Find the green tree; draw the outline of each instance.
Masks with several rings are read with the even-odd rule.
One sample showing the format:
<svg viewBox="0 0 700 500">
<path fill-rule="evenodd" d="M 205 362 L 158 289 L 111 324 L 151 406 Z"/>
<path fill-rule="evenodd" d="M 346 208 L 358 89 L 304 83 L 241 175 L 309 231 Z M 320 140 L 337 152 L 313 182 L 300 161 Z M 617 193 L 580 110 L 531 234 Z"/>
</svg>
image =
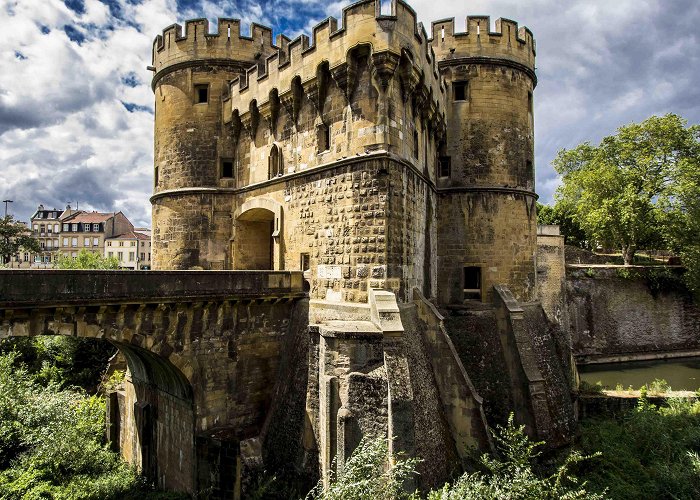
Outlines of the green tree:
<svg viewBox="0 0 700 500">
<path fill-rule="evenodd" d="M 115 257 L 105 257 L 97 253 L 82 249 L 75 258 L 64 254 L 59 255 L 54 267 L 58 269 L 119 269 L 119 260 Z"/>
<path fill-rule="evenodd" d="M 560 151 L 552 163 L 557 172 L 562 175 L 563 183 L 556 193 L 557 204 L 561 204 L 562 210 L 570 212 L 589 238 L 599 244 L 620 249 L 626 265 L 631 264 L 638 249 L 643 246 L 656 247 L 665 243 L 663 225 L 669 219 L 669 207 L 678 196 L 674 188 L 674 181 L 685 164 L 692 161 L 698 150 L 697 126 L 688 127 L 686 121 L 673 113 L 662 117 L 654 116 L 640 123 L 627 125 L 619 128 L 616 135 L 605 137 L 597 147 L 585 142 L 573 149 Z"/>
<path fill-rule="evenodd" d="M 29 229 L 25 225 L 15 222 L 13 216 L 10 215 L 0 218 L 0 255 L 5 263 L 9 262 L 12 256 L 24 251 L 31 252 L 40 252 L 40 245 L 37 239 L 33 238 Z"/>
<path fill-rule="evenodd" d="M 574 214 L 567 210 L 563 204 L 557 203 L 553 206 L 537 203 L 537 208 L 538 224 L 547 225 L 559 225 L 561 233 L 564 236 L 565 244 L 590 249 L 590 245 L 585 232 L 580 225 L 575 219 Z"/>
</svg>

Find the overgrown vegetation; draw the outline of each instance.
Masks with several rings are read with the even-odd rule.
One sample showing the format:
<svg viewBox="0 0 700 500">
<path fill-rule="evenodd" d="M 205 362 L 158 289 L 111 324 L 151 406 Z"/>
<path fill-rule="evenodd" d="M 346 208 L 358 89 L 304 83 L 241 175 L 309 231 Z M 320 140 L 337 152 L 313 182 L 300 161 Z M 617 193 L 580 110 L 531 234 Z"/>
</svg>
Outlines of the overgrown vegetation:
<svg viewBox="0 0 700 500">
<path fill-rule="evenodd" d="M 61 389 L 55 384 L 42 385 L 24 368 L 17 365 L 14 354 L 0 355 L 0 497 L 5 499 L 44 498 L 76 498 L 92 499 L 125 498 L 147 490 L 136 471 L 129 467 L 103 443 L 105 409 L 103 399 L 96 396 L 87 396 L 78 389 Z"/>
<path fill-rule="evenodd" d="M 89 393 L 95 393 L 109 359 L 116 351 L 115 347 L 108 342 L 74 337 L 56 336 L 38 336 L 36 337 L 18 337 L 10 338 L 0 341 L 0 354 L 14 353 L 13 358 L 16 365 L 25 369 L 32 375 L 37 383 L 44 385 L 52 385 L 58 388 L 78 387 Z"/>
<path fill-rule="evenodd" d="M 585 456 L 578 452 L 572 452 L 550 471 L 536 465 L 536 459 L 540 453 L 536 449 L 544 443 L 532 442 L 525 433 L 524 426 L 515 426 L 512 414 L 505 428 L 498 425 L 492 434 L 497 450 L 496 456 L 484 454 L 480 460 L 483 471 L 463 474 L 455 482 L 445 484 L 442 488 L 428 492 L 426 499 L 431 500 L 459 500 L 463 499 L 486 500 L 515 499 L 531 500 L 562 499 L 603 499 L 602 494 L 588 492 L 586 483 L 578 480 L 570 471 L 573 467 L 597 455 Z M 417 461 L 394 456 L 390 462 L 387 443 L 384 439 L 363 440 L 339 474 L 328 477 L 330 485 L 324 492 L 321 482 L 306 498 L 310 500 L 341 500 L 407 499 L 417 500 L 423 497 L 410 487 L 416 478 L 415 468 Z"/>
<path fill-rule="evenodd" d="M 22 252 L 33 252 L 35 253 L 40 251 L 40 245 L 38 240 L 32 237 L 31 231 L 24 225 L 15 221 L 12 215 L 8 215 L 0 218 L 0 257 L 3 263 L 9 263 L 12 257 Z"/>
<path fill-rule="evenodd" d="M 667 407 L 660 407 L 650 404 L 643 389 L 637 408 L 614 419 L 609 418 L 583 421 L 581 445 L 583 453 L 602 452 L 597 460 L 588 462 L 582 470 L 584 478 L 599 491 L 606 489 L 609 497 L 613 499 L 700 499 L 700 402 L 669 397 Z M 652 390 L 663 391 L 661 385 Z"/>
</svg>

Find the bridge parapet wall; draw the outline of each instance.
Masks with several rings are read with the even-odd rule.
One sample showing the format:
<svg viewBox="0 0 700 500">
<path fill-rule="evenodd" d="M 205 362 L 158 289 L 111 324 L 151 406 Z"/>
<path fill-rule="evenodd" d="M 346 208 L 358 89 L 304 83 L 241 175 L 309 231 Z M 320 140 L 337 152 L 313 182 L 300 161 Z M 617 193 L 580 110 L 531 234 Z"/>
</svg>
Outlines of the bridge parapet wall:
<svg viewBox="0 0 700 500">
<path fill-rule="evenodd" d="M 105 270 L 0 270 L 0 313 L 3 309 L 31 307 L 49 307 L 54 305 L 182 302 L 221 299 L 299 298 L 305 296 L 303 289 L 303 277 L 301 272 L 268 271 L 150 271 L 129 272 Z"/>
</svg>

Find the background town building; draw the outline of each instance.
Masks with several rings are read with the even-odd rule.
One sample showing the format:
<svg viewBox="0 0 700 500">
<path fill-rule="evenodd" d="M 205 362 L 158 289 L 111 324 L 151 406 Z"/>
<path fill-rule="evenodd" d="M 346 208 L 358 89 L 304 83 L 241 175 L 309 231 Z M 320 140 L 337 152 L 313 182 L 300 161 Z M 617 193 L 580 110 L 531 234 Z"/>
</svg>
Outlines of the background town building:
<svg viewBox="0 0 700 500">
<path fill-rule="evenodd" d="M 120 268 L 138 270 L 145 270 L 150 269 L 151 249 L 151 240 L 149 235 L 136 231 L 131 231 L 107 238 L 106 237 L 104 252 L 105 257 L 114 257 L 118 259 Z"/>
</svg>

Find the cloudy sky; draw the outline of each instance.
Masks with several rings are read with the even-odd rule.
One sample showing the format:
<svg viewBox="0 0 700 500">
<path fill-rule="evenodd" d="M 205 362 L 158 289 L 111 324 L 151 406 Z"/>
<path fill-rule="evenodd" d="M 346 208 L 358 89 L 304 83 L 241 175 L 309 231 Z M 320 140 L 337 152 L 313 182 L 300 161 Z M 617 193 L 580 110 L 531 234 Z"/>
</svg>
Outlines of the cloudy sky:
<svg viewBox="0 0 700 500">
<path fill-rule="evenodd" d="M 167 25 L 190 18 L 229 16 L 265 24 L 292 37 L 306 31 L 329 14 L 338 17 L 345 2 L 322 0 L 223 1 L 169 0 L 0 0 L 0 128 L 0 196 L 14 200 L 9 211 L 25 221 L 40 202 L 50 208 L 78 202 L 81 208 L 108 211 L 123 210 L 136 225 L 149 225 L 152 163 L 153 96 L 149 86 L 151 74 L 148 70 L 152 39 Z M 623 124 L 639 121 L 653 114 L 679 113 L 692 123 L 700 123 L 700 3 L 696 0 L 476 0 L 462 2 L 419 0 L 410 2 L 426 26 L 433 20 L 454 16 L 462 27 L 467 14 L 511 18 L 531 28 L 537 40 L 537 69 L 539 81 L 535 96 L 537 190 L 543 202 L 550 202 L 558 181 L 549 164 L 559 149 L 572 147 L 584 141 L 596 142 Z"/>
</svg>

